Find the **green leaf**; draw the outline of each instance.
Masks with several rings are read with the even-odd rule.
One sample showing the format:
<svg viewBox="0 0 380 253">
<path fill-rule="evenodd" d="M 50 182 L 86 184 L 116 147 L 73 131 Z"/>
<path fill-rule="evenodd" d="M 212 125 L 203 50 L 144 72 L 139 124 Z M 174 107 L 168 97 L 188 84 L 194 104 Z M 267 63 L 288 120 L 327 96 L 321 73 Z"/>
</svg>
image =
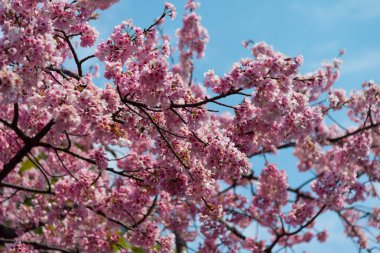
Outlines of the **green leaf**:
<svg viewBox="0 0 380 253">
<path fill-rule="evenodd" d="M 157 250 L 155 251 L 159 252 L 161 248 L 160 245 L 156 245 L 151 247 L 152 250 Z"/>
<path fill-rule="evenodd" d="M 21 175 L 23 175 L 24 172 L 28 170 L 29 170 L 34 167 L 34 166 L 33 162 L 29 159 L 26 160 L 21 163 L 21 166 L 18 172 Z"/>
<path fill-rule="evenodd" d="M 24 200 L 23 204 L 27 206 L 33 206 L 32 202 L 32 198 L 26 197 Z"/>
<path fill-rule="evenodd" d="M 128 243 L 125 239 L 126 238 L 120 237 L 117 242 L 117 244 L 121 246 L 121 247 L 125 249 L 129 248 L 130 245 Z"/>
<path fill-rule="evenodd" d="M 113 244 L 112 247 L 114 251 L 115 252 L 119 252 L 120 249 L 128 249 L 132 251 L 134 253 L 146 253 L 146 251 L 142 248 L 134 246 L 127 242 L 125 238 L 121 237 L 120 237 L 117 242 L 118 243 Z"/>
<path fill-rule="evenodd" d="M 112 244 L 111 247 L 112 245 L 113 252 L 117 253 L 118 251 L 119 253 L 120 247 L 116 244 Z"/>
<path fill-rule="evenodd" d="M 53 185 L 58 182 L 58 177 L 53 177 L 50 181 L 51 185 Z"/>
<path fill-rule="evenodd" d="M 43 234 L 43 230 L 42 226 L 38 227 L 33 230 L 36 234 L 42 235 Z"/>
<path fill-rule="evenodd" d="M 79 149 L 83 151 L 85 151 L 85 146 L 78 143 L 73 144 Z"/>
<path fill-rule="evenodd" d="M 34 163 L 28 158 L 29 159 L 24 160 L 21 164 L 19 171 L 18 170 L 19 175 L 23 175 L 24 172 L 33 168 L 36 167 Z M 46 154 L 42 152 L 36 157 L 37 161 L 39 161 L 47 158 Z"/>
<path fill-rule="evenodd" d="M 143 249 L 138 247 L 132 246 L 131 245 L 131 250 L 135 253 L 145 253 L 147 252 Z"/>
</svg>

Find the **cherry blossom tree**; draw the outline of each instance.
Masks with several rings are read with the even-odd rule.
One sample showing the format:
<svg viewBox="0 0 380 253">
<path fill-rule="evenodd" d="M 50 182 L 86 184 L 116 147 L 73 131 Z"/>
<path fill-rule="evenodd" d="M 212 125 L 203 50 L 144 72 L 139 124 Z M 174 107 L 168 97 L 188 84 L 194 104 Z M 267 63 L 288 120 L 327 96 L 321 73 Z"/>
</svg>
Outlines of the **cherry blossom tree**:
<svg viewBox="0 0 380 253">
<path fill-rule="evenodd" d="M 347 95 L 344 90 L 331 88 L 339 76 L 340 56 L 312 73 L 302 74 L 299 69 L 303 61 L 302 56 L 290 57 L 276 51 L 264 43 L 243 43 L 253 53 L 250 58 L 240 60 L 223 76 L 210 71 L 206 72 L 202 83 L 194 83 L 193 74 L 196 59 L 203 57 L 209 36 L 196 12 L 199 4 L 192 0 L 187 1 L 182 26 L 177 32 L 178 42 L 174 43 L 158 30 L 161 24 L 176 16 L 176 9 L 172 4 L 166 3 L 161 14 L 149 27 L 140 28 L 129 19 L 116 26 L 106 41 L 96 44 L 98 33 L 89 23 L 97 17 L 97 11 L 109 8 L 117 0 L 75 0 L 71 2 L 42 0 L 3 0 L 0 4 L 0 23 L 2 34 L 0 41 L 0 243 L 2 252 L 277 252 L 300 245 L 307 250 L 308 241 L 328 241 L 328 230 L 317 230 L 321 214 L 332 213 L 344 226 L 343 233 L 357 245 L 358 251 L 379 252 L 380 234 L 380 214 L 378 190 L 380 178 L 379 150 L 380 136 L 380 86 L 371 81 L 363 83 L 362 90 Z M 298 175 L 314 175 L 294 186 L 288 183 L 287 164 L 275 164 L 265 157 L 290 148 L 298 160 Z M 355 124 L 346 130 L 338 124 L 327 125 L 324 120 L 333 111 L 343 111 Z M 104 67 L 104 77 L 110 81 L 101 88 L 97 85 L 98 63 Z M 263 169 L 251 162 L 253 157 L 263 157 L 266 161 Z M 93 54 L 86 56 L 79 54 L 79 48 L 95 47 Z M 242 102 L 225 104 L 221 99 L 234 96 Z M 172 64 L 170 60 L 174 48 L 179 52 L 179 60 Z M 221 112 L 210 109 L 209 104 L 217 104 Z M 89 71 L 83 68 L 84 63 L 93 65 Z M 222 113 L 225 108 L 234 113 Z M 73 61 L 75 68 L 67 67 Z M 260 233 L 256 233 L 254 227 L 260 228 Z"/>
</svg>

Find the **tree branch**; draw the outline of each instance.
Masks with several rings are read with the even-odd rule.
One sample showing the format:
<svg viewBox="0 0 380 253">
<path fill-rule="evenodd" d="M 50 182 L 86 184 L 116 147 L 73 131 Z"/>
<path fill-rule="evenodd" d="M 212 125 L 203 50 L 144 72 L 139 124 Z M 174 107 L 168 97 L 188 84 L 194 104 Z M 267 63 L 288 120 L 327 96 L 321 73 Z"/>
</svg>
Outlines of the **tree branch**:
<svg viewBox="0 0 380 253">
<path fill-rule="evenodd" d="M 79 253 L 79 251 L 77 250 L 69 250 L 60 248 L 56 246 L 49 245 L 36 242 L 32 241 L 15 240 L 11 239 L 0 238 L 0 243 L 11 244 L 20 243 L 33 246 L 36 249 L 38 249 L 50 251 L 56 251 L 64 253 Z"/>
<path fill-rule="evenodd" d="M 32 150 L 33 147 L 37 146 L 40 141 L 50 130 L 54 123 L 54 121 L 50 120 L 34 137 L 27 140 L 26 141 L 25 145 L 20 149 L 18 151 L 8 163 L 4 164 L 3 169 L 0 173 L 0 184 L 6 176 L 11 172 L 18 163 L 22 161 L 23 157 Z"/>
</svg>

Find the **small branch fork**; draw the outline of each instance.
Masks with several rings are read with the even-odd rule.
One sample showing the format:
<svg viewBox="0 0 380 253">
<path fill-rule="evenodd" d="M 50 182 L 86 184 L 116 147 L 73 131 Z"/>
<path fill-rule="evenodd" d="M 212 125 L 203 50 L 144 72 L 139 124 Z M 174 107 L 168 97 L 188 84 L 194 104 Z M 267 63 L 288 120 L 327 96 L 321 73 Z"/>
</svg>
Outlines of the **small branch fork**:
<svg viewBox="0 0 380 253">
<path fill-rule="evenodd" d="M 50 130 L 54 124 L 54 120 L 53 119 L 48 122 L 35 136 L 31 138 L 26 136 L 17 126 L 18 114 L 18 106 L 15 105 L 15 109 L 14 116 L 12 123 L 8 123 L 8 122 L 0 118 L 0 122 L 9 128 L 13 130 L 24 143 L 24 144 L 13 157 L 8 163 L 4 164 L 3 168 L 0 172 L 0 184 L 15 167 L 33 148 L 38 146 L 41 140 Z"/>
<path fill-rule="evenodd" d="M 62 34 L 63 35 L 55 35 L 57 36 L 65 41 L 69 47 L 72 54 L 77 67 L 77 69 L 79 77 L 81 77 L 83 76 L 82 65 L 85 61 L 94 57 L 96 56 L 92 55 L 91 55 L 84 58 L 80 60 L 76 52 L 74 47 L 71 42 L 70 38 L 71 37 L 67 35 L 65 31 L 56 29 L 54 30 L 56 31 Z M 75 76 L 73 75 L 69 75 L 73 77 Z"/>
<path fill-rule="evenodd" d="M 284 237 L 288 237 L 299 233 L 300 232 L 305 228 L 312 224 L 317 218 L 317 217 L 321 215 L 324 210 L 325 210 L 326 206 L 322 206 L 318 212 L 307 222 L 301 226 L 297 229 L 291 232 L 287 232 L 283 230 L 282 233 L 276 235 L 276 237 L 272 242 L 265 250 L 264 252 L 267 253 L 271 253 L 273 249 L 280 240 L 280 239 Z"/>
</svg>

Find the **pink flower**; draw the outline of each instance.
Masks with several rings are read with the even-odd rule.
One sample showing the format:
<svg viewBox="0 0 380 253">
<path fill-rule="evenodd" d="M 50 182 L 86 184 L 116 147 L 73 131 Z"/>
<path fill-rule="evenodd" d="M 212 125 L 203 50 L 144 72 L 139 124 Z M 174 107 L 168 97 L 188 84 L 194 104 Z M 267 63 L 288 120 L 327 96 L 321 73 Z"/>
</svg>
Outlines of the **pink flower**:
<svg viewBox="0 0 380 253">
<path fill-rule="evenodd" d="M 271 206 L 269 205 L 286 205 L 288 197 L 287 186 L 287 178 L 285 170 L 279 171 L 274 164 L 267 164 L 263 170 L 259 178 L 257 193 L 255 197 L 255 201 L 260 208 L 266 208 Z"/>
<path fill-rule="evenodd" d="M 104 151 L 100 149 L 95 149 L 92 155 L 92 156 L 95 160 L 96 165 L 101 169 L 106 169 L 108 164 L 108 160 L 107 159 Z"/>
<path fill-rule="evenodd" d="M 167 13 L 173 21 L 173 18 L 174 20 L 177 14 L 175 6 L 173 4 L 166 2 L 165 3 L 165 9 Z"/>
<path fill-rule="evenodd" d="M 346 52 L 346 50 L 345 49 L 341 49 L 339 52 L 339 57 L 343 56 Z"/>
<path fill-rule="evenodd" d="M 328 236 L 328 231 L 326 230 L 323 231 L 317 234 L 317 237 L 318 241 L 323 242 L 325 242 L 327 240 Z"/>
</svg>

